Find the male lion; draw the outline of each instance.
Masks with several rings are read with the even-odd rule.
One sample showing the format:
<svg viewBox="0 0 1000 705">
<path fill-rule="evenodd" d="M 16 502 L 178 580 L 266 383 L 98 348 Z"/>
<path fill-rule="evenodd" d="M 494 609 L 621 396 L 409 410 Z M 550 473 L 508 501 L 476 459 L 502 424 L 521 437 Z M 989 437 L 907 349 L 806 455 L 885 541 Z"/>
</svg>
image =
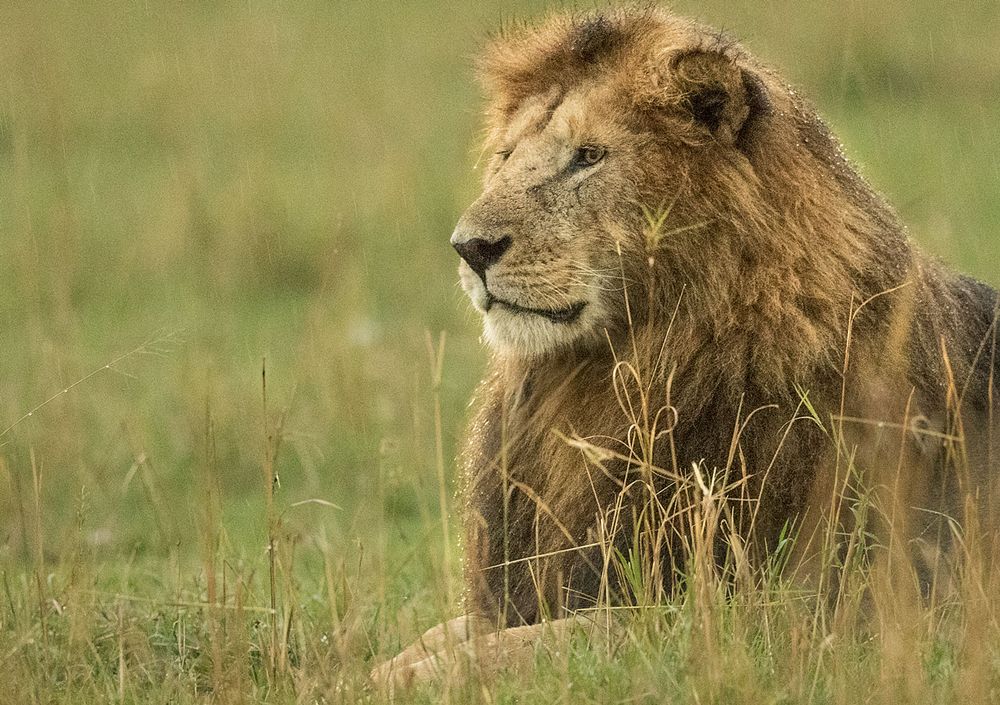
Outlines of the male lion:
<svg viewBox="0 0 1000 705">
<path fill-rule="evenodd" d="M 485 643 L 504 651 L 531 643 L 540 626 L 598 603 L 630 600 L 634 587 L 616 564 L 640 554 L 654 570 L 657 595 L 672 590 L 697 545 L 695 498 L 713 497 L 724 502 L 706 535 L 718 566 L 734 566 L 737 543 L 743 560 L 759 567 L 790 528 L 797 534 L 794 563 L 805 575 L 822 563 L 832 528 L 846 526 L 850 497 L 871 490 L 870 536 L 897 532 L 908 563 L 928 585 L 948 564 L 949 523 L 975 520 L 992 527 L 993 405 L 998 295 L 988 285 L 947 271 L 915 248 L 892 210 L 859 175 L 811 106 L 738 44 L 718 33 L 657 8 L 627 9 L 555 16 L 538 28 L 513 30 L 491 43 L 480 66 L 489 99 L 487 149 L 492 152 L 481 195 L 462 216 L 450 240 L 460 255 L 461 284 L 482 316 L 493 359 L 476 395 L 464 456 L 466 617 L 443 625 L 375 673 L 399 682 L 423 678 L 449 662 L 446 640 L 475 656 Z"/>
</svg>

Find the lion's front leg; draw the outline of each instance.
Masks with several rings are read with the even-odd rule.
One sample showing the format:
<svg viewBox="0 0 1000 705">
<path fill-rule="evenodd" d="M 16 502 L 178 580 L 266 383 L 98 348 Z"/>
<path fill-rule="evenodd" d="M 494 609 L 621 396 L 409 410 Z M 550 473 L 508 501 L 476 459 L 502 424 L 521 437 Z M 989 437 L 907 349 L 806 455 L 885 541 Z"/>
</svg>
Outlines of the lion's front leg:
<svg viewBox="0 0 1000 705">
<path fill-rule="evenodd" d="M 414 664 L 424 661 L 442 651 L 454 648 L 475 636 L 487 633 L 496 629 L 490 621 L 475 615 L 464 615 L 431 628 L 412 644 L 390 660 L 384 662 L 371 671 L 371 680 L 379 686 L 408 686 L 412 678 Z"/>
<path fill-rule="evenodd" d="M 582 629 L 590 637 L 598 624 L 592 617 L 582 615 L 574 616 L 532 625 L 495 630 L 490 621 L 480 617 L 468 616 L 449 621 L 430 630 L 416 643 L 394 658 L 376 668 L 372 673 L 372 679 L 375 684 L 390 691 L 402 690 L 438 679 L 463 680 L 473 677 L 486 681 L 506 670 L 516 671 L 533 663 L 537 647 L 543 643 L 555 645 L 564 644 L 575 629 Z"/>
</svg>

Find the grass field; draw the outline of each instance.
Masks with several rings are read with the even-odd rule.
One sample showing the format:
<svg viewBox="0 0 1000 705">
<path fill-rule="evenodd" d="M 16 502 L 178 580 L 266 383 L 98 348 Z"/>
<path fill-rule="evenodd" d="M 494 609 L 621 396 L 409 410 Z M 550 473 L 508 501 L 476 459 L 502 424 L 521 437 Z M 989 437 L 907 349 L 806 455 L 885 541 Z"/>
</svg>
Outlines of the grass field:
<svg viewBox="0 0 1000 705">
<path fill-rule="evenodd" d="M 455 511 L 452 457 L 469 395 L 486 359 L 475 318 L 459 290 L 448 237 L 458 215 L 477 191 L 478 98 L 469 61 L 484 34 L 505 18 L 538 16 L 546 7 L 532 2 L 243 2 L 237 3 L 67 2 L 0 3 L 0 653 L 0 703 L 377 702 L 364 677 L 372 664 L 458 608 L 459 574 L 454 516 L 446 538 L 440 510 Z M 994 0 L 846 2 L 683 0 L 674 6 L 733 32 L 813 97 L 867 175 L 891 200 L 925 249 L 996 286 L 1000 280 L 1000 6 Z M 526 681 L 415 693 L 424 702 L 966 703 L 1000 694 L 1000 631 L 991 623 L 953 638 L 919 616 L 879 639 L 832 624 L 803 634 L 801 608 L 779 592 L 727 603 L 693 595 L 638 617 L 616 651 L 577 644 Z"/>
</svg>

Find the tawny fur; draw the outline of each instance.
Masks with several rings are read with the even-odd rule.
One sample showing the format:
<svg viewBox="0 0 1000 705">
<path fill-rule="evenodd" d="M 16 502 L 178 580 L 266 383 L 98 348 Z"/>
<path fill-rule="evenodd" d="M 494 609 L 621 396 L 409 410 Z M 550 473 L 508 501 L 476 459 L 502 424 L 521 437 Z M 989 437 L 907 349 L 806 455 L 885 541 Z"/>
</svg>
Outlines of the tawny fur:
<svg viewBox="0 0 1000 705">
<path fill-rule="evenodd" d="M 479 68 L 488 95 L 486 151 L 493 152 L 481 196 L 460 220 L 456 238 L 511 239 L 510 249 L 481 278 L 463 264 L 462 282 L 486 318 L 486 338 L 495 346 L 489 369 L 477 392 L 463 457 L 466 571 L 470 611 L 502 625 L 528 624 L 602 601 L 628 599 L 628 588 L 609 564 L 643 544 L 652 546 L 663 587 L 669 591 L 685 561 L 685 497 L 695 472 L 733 489 L 729 530 L 742 533 L 756 561 L 763 561 L 783 528 L 799 527 L 803 561 L 822 522 L 841 520 L 829 494 L 844 491 L 846 467 L 861 468 L 875 487 L 895 489 L 886 505 L 906 507 L 896 519 L 911 538 L 939 541 L 921 508 L 962 518 L 962 491 L 983 497 L 993 472 L 991 431 L 997 294 L 986 285 L 947 271 L 914 248 L 893 210 L 863 180 L 809 104 L 738 44 L 709 29 L 651 7 L 555 16 L 538 28 L 512 28 L 489 44 Z M 491 302 L 491 296 L 539 311 L 584 306 L 578 318 L 563 324 Z M 576 172 L 567 162 L 584 143 L 607 149 L 602 163 Z M 937 431 L 912 433 L 914 418 Z M 823 425 L 803 418 L 811 404 Z M 898 431 L 873 433 L 873 421 Z"/>
</svg>

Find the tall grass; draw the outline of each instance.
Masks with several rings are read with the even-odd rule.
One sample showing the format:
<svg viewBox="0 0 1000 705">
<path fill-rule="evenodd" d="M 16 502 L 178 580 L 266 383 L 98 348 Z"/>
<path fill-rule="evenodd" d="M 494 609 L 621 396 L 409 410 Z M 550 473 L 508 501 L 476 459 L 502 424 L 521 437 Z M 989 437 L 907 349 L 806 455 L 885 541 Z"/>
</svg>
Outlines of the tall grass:
<svg viewBox="0 0 1000 705">
<path fill-rule="evenodd" d="M 970 482 L 960 408 L 951 409 L 955 421 L 946 433 L 927 431 L 954 456 L 955 470 L 963 477 L 962 515 L 946 518 L 943 537 L 917 536 L 902 516 L 920 508 L 911 506 L 906 482 L 919 482 L 908 448 L 922 429 L 909 423 L 909 407 L 900 422 L 873 416 L 871 424 L 890 429 L 883 440 L 891 455 L 870 452 L 846 426 L 843 411 L 820 417 L 804 389 L 784 428 L 797 423 L 817 424 L 829 441 L 835 477 L 821 503 L 830 506 L 817 536 L 805 534 L 791 521 L 766 556 L 749 539 L 762 498 L 753 494 L 737 458 L 747 420 L 762 409 L 744 409 L 733 431 L 731 460 L 725 467 L 662 467 L 653 463 L 655 444 L 672 444 L 677 410 L 648 392 L 662 389 L 638 353 L 620 351 L 608 404 L 618 404 L 631 422 L 627 452 L 576 436 L 561 438 L 581 453 L 581 475 L 611 471 L 608 462 L 627 467 L 619 504 L 612 500 L 598 534 L 605 576 L 613 572 L 625 589 L 616 600 L 537 627 L 518 627 L 497 633 L 487 626 L 451 623 L 445 632 L 436 627 L 376 673 L 381 694 L 465 702 L 489 694 L 501 701 L 578 702 L 750 702 L 893 703 L 994 702 L 1000 695 L 1000 589 L 992 510 L 982 504 L 981 489 Z M 627 554 L 613 548 L 623 512 L 633 512 L 634 540 Z M 921 550 L 937 552 L 930 572 L 913 559 Z M 848 336 L 843 374 L 847 375 L 851 340 Z M 553 508 L 540 503 L 538 513 L 553 517 Z M 865 466 L 875 458 L 887 466 Z"/>
<path fill-rule="evenodd" d="M 461 607 L 457 546 L 452 461 L 469 394 L 485 360 L 476 322 L 457 289 L 447 235 L 476 188 L 477 101 L 468 60 L 484 33 L 512 15 L 534 16 L 546 8 L 526 1 L 495 4 L 318 2 L 166 5 L 105 1 L 83 5 L 49 2 L 0 4 L 0 440 L 0 702 L 350 702 L 381 699 L 366 681 L 370 666 Z M 487 692 L 453 682 L 411 696 L 418 701 L 564 701 L 973 702 L 992 693 L 996 653 L 993 579 L 970 562 L 956 600 L 943 604 L 894 599 L 900 590 L 873 586 L 876 619 L 856 628 L 851 605 L 829 617 L 776 574 L 739 576 L 740 590 L 695 562 L 691 579 L 702 586 L 671 597 L 649 594 L 598 647 L 580 640 L 541 659 L 535 679 L 502 681 Z M 927 248 L 976 275 L 1000 283 L 994 251 L 1000 210 L 999 11 L 989 0 L 951 8 L 927 2 L 836 5 L 710 1 L 676 6 L 732 30 L 809 92 Z M 692 491 L 702 524 L 721 508 L 708 471 Z M 883 577 L 866 575 L 840 588 L 850 605 Z M 267 405 L 261 403 L 261 361 L 267 359 Z"/>
</svg>

